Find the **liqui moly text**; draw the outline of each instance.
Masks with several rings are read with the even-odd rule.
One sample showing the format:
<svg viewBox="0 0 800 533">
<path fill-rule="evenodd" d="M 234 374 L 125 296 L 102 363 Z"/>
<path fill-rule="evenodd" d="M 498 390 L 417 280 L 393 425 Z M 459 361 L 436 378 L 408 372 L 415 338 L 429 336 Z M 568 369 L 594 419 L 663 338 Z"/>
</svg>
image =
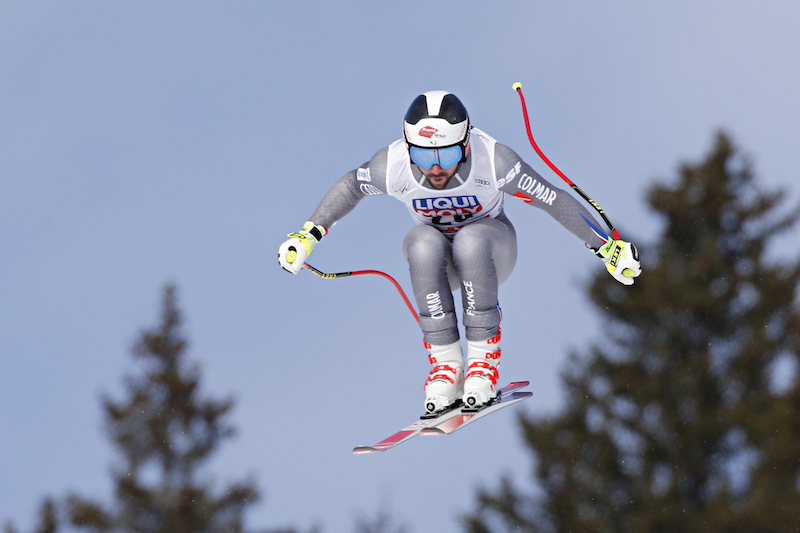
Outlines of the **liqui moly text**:
<svg viewBox="0 0 800 533">
<path fill-rule="evenodd" d="M 483 209 L 476 196 L 471 195 L 469 196 L 457 196 L 417 199 L 413 200 L 413 207 L 415 212 L 427 218 L 450 216 L 471 216 L 476 214 Z"/>
</svg>

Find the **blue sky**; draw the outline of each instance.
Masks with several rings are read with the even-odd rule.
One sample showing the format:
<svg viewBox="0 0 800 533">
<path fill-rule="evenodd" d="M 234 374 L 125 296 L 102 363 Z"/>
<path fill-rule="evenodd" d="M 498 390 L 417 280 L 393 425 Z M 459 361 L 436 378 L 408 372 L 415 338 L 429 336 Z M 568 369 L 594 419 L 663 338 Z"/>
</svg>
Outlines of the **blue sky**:
<svg viewBox="0 0 800 533">
<path fill-rule="evenodd" d="M 0 4 L 0 332 L 0 518 L 29 530 L 41 497 L 71 492 L 107 499 L 114 453 L 103 433 L 100 394 L 122 395 L 122 375 L 134 369 L 128 350 L 141 329 L 157 322 L 161 288 L 176 282 L 193 360 L 201 362 L 207 393 L 237 399 L 233 420 L 240 434 L 223 448 L 208 470 L 219 483 L 253 475 L 265 497 L 248 516 L 251 527 L 322 525 L 325 531 L 349 531 L 356 517 L 386 507 L 413 531 L 457 531 L 455 516 L 470 509 L 477 486 L 493 486 L 502 472 L 526 481 L 533 466 L 521 446 L 512 411 L 551 414 L 563 400 L 557 377 L 569 352 L 602 340 L 602 324 L 584 296 L 586 284 L 603 267 L 575 238 L 541 212 L 509 197 L 506 211 L 518 229 L 520 254 L 514 275 L 501 289 L 504 334 L 502 380 L 530 379 L 534 398 L 446 438 L 419 438 L 382 455 L 351 456 L 353 445 L 374 443 L 418 416 L 428 367 L 417 326 L 390 285 L 376 276 L 327 281 L 305 272 L 293 277 L 277 268 L 276 253 L 287 232 L 299 230 L 331 183 L 401 135 L 401 119 L 410 101 L 424 90 L 445 89 L 460 95 L 476 125 L 517 151 L 546 177 L 558 181 L 529 147 L 513 82 L 522 82 L 537 142 L 552 161 L 604 208 L 623 236 L 647 249 L 660 227 L 642 198 L 652 180 L 672 178 L 680 161 L 698 159 L 709 149 L 714 130 L 724 127 L 749 155 L 765 187 L 785 187 L 791 204 L 797 203 L 797 146 L 800 142 L 800 37 L 796 30 L 800 7 L 794 2 L 705 1 L 688 3 L 616 1 L 602 2 L 273 2 L 31 1 Z M 368 197 L 317 246 L 309 262 L 325 271 L 376 269 L 388 272 L 410 291 L 400 242 L 412 223 L 399 201 Z M 797 235 L 780 239 L 776 256 L 798 249 Z"/>
</svg>

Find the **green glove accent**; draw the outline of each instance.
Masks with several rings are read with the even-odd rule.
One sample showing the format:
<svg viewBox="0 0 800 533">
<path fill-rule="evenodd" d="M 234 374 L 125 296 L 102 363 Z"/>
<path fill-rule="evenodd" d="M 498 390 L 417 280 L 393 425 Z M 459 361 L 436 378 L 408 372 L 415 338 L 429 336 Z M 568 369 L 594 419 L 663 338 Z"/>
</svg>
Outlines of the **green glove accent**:
<svg viewBox="0 0 800 533">
<path fill-rule="evenodd" d="M 306 249 L 309 256 L 314 247 L 328 231 L 323 226 L 315 225 L 313 222 L 309 221 L 304 224 L 303 228 L 300 232 L 288 234 L 288 237 L 298 239 Z"/>
<path fill-rule="evenodd" d="M 638 250 L 633 244 L 620 240 L 609 239 L 607 243 L 595 251 L 596 255 L 603 260 L 609 273 L 621 283 L 631 286 L 634 282 L 633 278 L 638 277 L 641 273 L 641 267 Z"/>
<path fill-rule="evenodd" d="M 309 221 L 305 224 L 300 232 L 288 234 L 289 239 L 282 244 L 279 248 L 278 261 L 281 267 L 290 273 L 297 274 L 303 269 L 306 259 L 316 245 L 327 232 L 326 228 Z"/>
</svg>

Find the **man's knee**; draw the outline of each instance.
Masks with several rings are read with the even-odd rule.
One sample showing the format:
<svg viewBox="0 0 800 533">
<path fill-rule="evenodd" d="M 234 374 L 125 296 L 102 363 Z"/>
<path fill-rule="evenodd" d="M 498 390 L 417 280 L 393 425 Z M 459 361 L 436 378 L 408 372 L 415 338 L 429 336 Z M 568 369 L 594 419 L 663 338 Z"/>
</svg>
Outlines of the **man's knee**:
<svg viewBox="0 0 800 533">
<path fill-rule="evenodd" d="M 445 257 L 443 253 L 439 253 L 449 244 L 446 238 L 436 229 L 431 226 L 423 225 L 417 225 L 409 231 L 404 240 L 403 247 L 405 258 L 410 262 L 420 259 L 434 257 L 438 255 Z"/>
<path fill-rule="evenodd" d="M 453 253 L 455 261 L 462 264 L 468 261 L 484 261 L 491 258 L 492 252 L 494 245 L 494 241 L 492 228 L 482 224 L 474 223 L 463 228 L 456 234 L 453 244 Z"/>
</svg>

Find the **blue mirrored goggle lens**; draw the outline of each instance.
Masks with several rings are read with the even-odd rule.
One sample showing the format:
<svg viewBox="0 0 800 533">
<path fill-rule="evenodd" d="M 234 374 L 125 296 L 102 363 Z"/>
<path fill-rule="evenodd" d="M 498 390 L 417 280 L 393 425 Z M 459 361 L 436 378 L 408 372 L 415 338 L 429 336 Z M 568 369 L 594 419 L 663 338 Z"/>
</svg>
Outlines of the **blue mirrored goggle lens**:
<svg viewBox="0 0 800 533">
<path fill-rule="evenodd" d="M 438 164 L 441 168 L 449 168 L 460 162 L 463 157 L 462 147 L 458 145 L 440 149 L 422 148 L 411 146 L 409 151 L 411 160 L 421 168 L 430 169 L 434 164 Z"/>
</svg>

